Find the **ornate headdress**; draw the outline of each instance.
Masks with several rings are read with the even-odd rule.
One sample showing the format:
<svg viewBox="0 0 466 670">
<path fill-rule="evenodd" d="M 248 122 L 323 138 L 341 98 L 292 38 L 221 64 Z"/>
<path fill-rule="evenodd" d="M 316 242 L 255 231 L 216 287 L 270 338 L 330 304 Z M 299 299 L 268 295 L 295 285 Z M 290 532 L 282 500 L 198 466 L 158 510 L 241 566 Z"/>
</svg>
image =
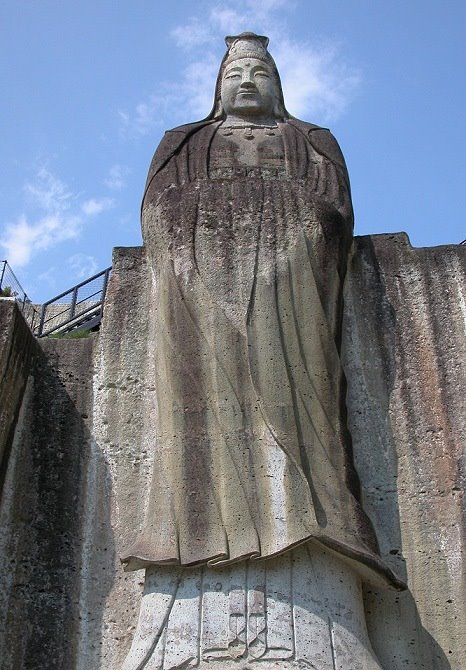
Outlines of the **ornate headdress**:
<svg viewBox="0 0 466 670">
<path fill-rule="evenodd" d="M 267 50 L 269 38 L 264 36 L 260 36 L 250 32 L 244 32 L 237 36 L 227 36 L 225 39 L 228 49 L 226 56 L 223 63 L 224 66 L 235 60 L 242 58 L 252 58 L 261 60 L 267 63 L 274 62 Z"/>
</svg>

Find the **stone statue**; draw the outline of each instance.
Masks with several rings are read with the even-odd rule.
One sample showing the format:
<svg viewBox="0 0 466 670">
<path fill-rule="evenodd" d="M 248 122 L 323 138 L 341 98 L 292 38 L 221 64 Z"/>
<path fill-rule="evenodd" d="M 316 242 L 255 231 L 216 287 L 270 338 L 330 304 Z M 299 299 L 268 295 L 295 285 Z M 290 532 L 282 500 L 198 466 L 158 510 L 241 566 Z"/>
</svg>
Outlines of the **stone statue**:
<svg viewBox="0 0 466 670">
<path fill-rule="evenodd" d="M 157 298 L 156 379 L 158 406 L 153 476 L 143 528 L 122 558 L 128 570 L 147 568 L 139 624 L 124 670 L 188 667 L 291 667 L 326 669 L 381 670 L 367 636 L 361 596 L 361 580 L 398 589 L 405 587 L 381 560 L 373 528 L 360 503 L 357 476 L 352 463 L 351 439 L 345 422 L 345 382 L 339 357 L 343 282 L 352 235 L 353 219 L 348 175 L 339 146 L 328 130 L 293 118 L 286 112 L 279 76 L 265 37 L 247 33 L 226 38 L 228 49 L 220 67 L 213 110 L 205 120 L 167 131 L 152 160 L 142 206 L 143 239 L 152 265 Z"/>
</svg>

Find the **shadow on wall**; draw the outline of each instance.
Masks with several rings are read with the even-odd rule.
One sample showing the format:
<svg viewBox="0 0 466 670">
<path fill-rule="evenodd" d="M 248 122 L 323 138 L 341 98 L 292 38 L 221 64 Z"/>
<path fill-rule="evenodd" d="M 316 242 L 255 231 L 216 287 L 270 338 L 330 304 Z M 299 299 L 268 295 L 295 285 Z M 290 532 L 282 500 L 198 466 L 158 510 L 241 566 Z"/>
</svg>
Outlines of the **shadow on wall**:
<svg viewBox="0 0 466 670">
<path fill-rule="evenodd" d="M 382 556 L 386 562 L 402 579 L 407 580 L 407 568 L 403 550 L 397 482 L 398 478 L 398 456 L 392 427 L 397 418 L 390 411 L 390 402 L 396 379 L 396 329 L 408 324 L 397 324 L 395 311 L 389 299 L 384 278 L 371 237 L 355 238 L 345 286 L 342 340 L 342 359 L 348 383 L 347 401 L 348 423 L 352 437 L 355 463 L 361 482 L 363 505 L 375 527 Z M 443 650 L 422 625 L 415 601 L 411 593 L 377 592 L 366 586 L 364 595 L 369 633 L 374 648 L 385 670 L 398 670 L 402 668 L 433 670 L 450 670 L 451 666 Z"/>
<path fill-rule="evenodd" d="M 100 667 L 100 645 L 103 610 L 113 580 L 114 542 L 110 524 L 108 472 L 93 443 L 87 422 L 92 413 L 92 356 L 93 340 L 49 340 L 36 347 L 32 369 L 19 415 L 7 468 L 0 509 L 3 532 L 0 537 L 0 556 L 3 588 L 0 594 L 0 670 L 56 670 Z"/>
<path fill-rule="evenodd" d="M 369 634 L 372 644 L 385 670 L 398 670 L 405 668 L 412 670 L 451 670 L 452 667 L 445 653 L 437 642 L 422 625 L 417 605 L 412 595 L 409 591 L 397 594 L 390 592 L 378 592 L 366 587 L 364 591 L 364 598 Z"/>
</svg>

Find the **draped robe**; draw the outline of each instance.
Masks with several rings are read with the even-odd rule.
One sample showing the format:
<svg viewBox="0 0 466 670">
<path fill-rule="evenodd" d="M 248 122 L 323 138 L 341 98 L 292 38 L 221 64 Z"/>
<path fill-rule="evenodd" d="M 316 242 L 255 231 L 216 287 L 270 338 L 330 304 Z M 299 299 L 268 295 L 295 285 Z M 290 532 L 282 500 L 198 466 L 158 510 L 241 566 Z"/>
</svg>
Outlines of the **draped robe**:
<svg viewBox="0 0 466 670">
<path fill-rule="evenodd" d="M 292 119 L 277 125 L 283 145 L 283 157 L 277 166 L 215 165 L 215 148 L 220 140 L 221 123 L 215 120 L 188 125 L 167 133 L 154 157 L 149 173 L 142 211 L 143 236 L 154 274 L 158 319 L 155 349 L 158 413 L 153 475 L 143 524 L 136 540 L 121 557 L 129 570 L 156 564 L 223 565 L 242 560 L 271 558 L 307 541 L 320 543 L 351 563 L 364 578 L 399 588 L 403 586 L 380 558 L 373 528 L 360 503 L 357 476 L 353 467 L 350 435 L 346 427 L 345 382 L 339 355 L 343 284 L 352 236 L 352 211 L 347 171 L 337 143 L 327 130 Z"/>
</svg>

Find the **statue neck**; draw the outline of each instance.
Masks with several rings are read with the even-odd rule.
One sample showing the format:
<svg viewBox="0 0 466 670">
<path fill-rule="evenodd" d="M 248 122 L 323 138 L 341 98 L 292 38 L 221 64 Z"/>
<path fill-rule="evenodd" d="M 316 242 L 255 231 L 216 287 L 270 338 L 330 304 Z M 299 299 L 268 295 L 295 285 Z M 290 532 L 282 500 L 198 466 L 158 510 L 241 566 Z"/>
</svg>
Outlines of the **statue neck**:
<svg viewBox="0 0 466 670">
<path fill-rule="evenodd" d="M 224 120 L 223 124 L 227 126 L 246 126 L 250 127 L 259 126 L 264 126 L 273 127 L 277 125 L 277 121 L 274 117 L 270 116 L 260 116 L 242 115 L 238 115 L 228 114 Z"/>
</svg>

